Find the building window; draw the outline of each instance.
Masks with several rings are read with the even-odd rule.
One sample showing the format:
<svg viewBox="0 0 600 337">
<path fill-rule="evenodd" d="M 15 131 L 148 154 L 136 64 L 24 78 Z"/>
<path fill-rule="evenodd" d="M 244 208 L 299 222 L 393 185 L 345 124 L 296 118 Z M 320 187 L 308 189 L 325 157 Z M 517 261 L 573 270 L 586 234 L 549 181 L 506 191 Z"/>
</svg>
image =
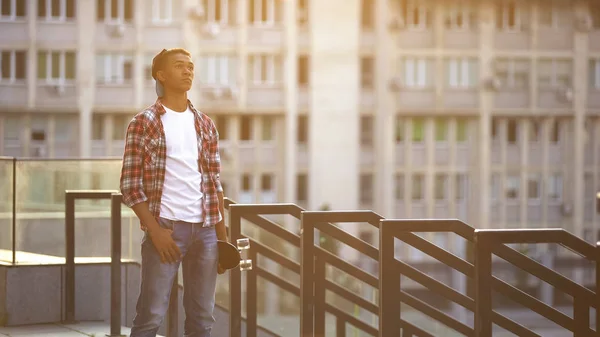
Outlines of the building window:
<svg viewBox="0 0 600 337">
<path fill-rule="evenodd" d="M 298 116 L 298 125 L 297 129 L 298 131 L 297 138 L 297 142 L 301 144 L 306 144 L 308 141 L 308 116 L 304 116 L 300 115 L 302 116 Z"/>
<path fill-rule="evenodd" d="M 530 60 L 501 59 L 496 62 L 496 73 L 504 88 L 520 90 L 528 88 L 529 86 Z"/>
<path fill-rule="evenodd" d="M 107 54 L 101 53 L 96 56 L 96 75 L 97 83 L 104 84 L 118 84 L 129 83 L 133 77 L 133 55 L 117 54 Z"/>
<path fill-rule="evenodd" d="M 73 19 L 75 16 L 75 0 L 38 0 L 38 17 L 48 21 L 65 21 L 68 19 Z"/>
<path fill-rule="evenodd" d="M 435 138 L 436 142 L 447 142 L 448 140 L 448 121 L 445 119 L 436 119 L 435 124 Z"/>
<path fill-rule="evenodd" d="M 252 118 L 249 116 L 242 116 L 240 119 L 240 140 L 243 141 L 248 141 L 252 140 Z"/>
<path fill-rule="evenodd" d="M 538 22 L 540 26 L 548 28 L 557 28 L 566 25 L 570 21 L 570 17 L 573 13 L 572 7 L 567 3 L 563 1 L 551 0 L 545 0 L 544 6 L 538 6 Z"/>
<path fill-rule="evenodd" d="M 402 0 L 400 10 L 401 16 L 407 27 L 415 29 L 424 29 L 431 25 L 431 9 L 427 1 L 417 0 Z"/>
<path fill-rule="evenodd" d="M 463 118 L 459 118 L 461 119 L 457 119 L 456 128 L 456 141 L 459 142 L 466 142 L 468 138 L 468 120 Z"/>
<path fill-rule="evenodd" d="M 73 127 L 74 118 L 70 116 L 57 115 L 54 117 L 55 125 L 54 140 L 58 143 L 62 142 L 63 143 L 68 143 L 72 140 L 72 136 L 74 133 L 75 127 Z"/>
<path fill-rule="evenodd" d="M 48 83 L 56 83 L 54 82 L 62 83 L 68 80 L 74 80 L 76 72 L 76 61 L 75 52 L 67 51 L 38 51 L 38 79 L 43 80 Z"/>
<path fill-rule="evenodd" d="M 200 74 L 199 72 L 200 81 L 203 85 L 226 86 L 230 86 L 236 84 L 237 80 L 237 62 L 235 56 L 219 55 L 204 55 L 200 57 Z"/>
<path fill-rule="evenodd" d="M 23 18 L 26 16 L 26 0 L 0 0 L 0 21 L 10 21 Z"/>
<path fill-rule="evenodd" d="M 405 86 L 411 88 L 423 88 L 431 86 L 432 82 L 430 78 L 430 74 L 432 70 L 431 60 L 423 59 L 407 58 L 403 60 L 401 68 L 403 71 L 403 76 L 401 77 L 403 81 Z"/>
<path fill-rule="evenodd" d="M 309 84 L 310 74 L 309 61 L 309 57 L 305 55 L 301 56 L 299 56 L 298 61 L 298 84 L 301 86 L 306 86 Z"/>
<path fill-rule="evenodd" d="M 396 143 L 400 143 L 404 141 L 405 135 L 405 129 L 404 131 L 405 125 L 404 120 L 401 116 L 396 116 L 395 121 L 395 139 Z"/>
<path fill-rule="evenodd" d="M 541 60 L 538 64 L 538 84 L 540 88 L 563 88 L 571 85 L 571 78 L 573 70 L 573 63 L 569 60 Z"/>
<path fill-rule="evenodd" d="M 362 57 L 360 61 L 361 86 L 364 89 L 369 89 L 373 88 L 374 82 L 374 71 L 375 73 L 374 65 L 374 61 L 373 57 Z"/>
<path fill-rule="evenodd" d="M 298 23 L 300 26 L 305 25 L 308 23 L 308 4 L 309 0 L 297 0 L 298 2 Z"/>
<path fill-rule="evenodd" d="M 252 192 L 252 178 L 250 174 L 243 174 L 242 177 L 242 183 L 241 190 L 243 193 L 247 193 Z"/>
<path fill-rule="evenodd" d="M 539 175 L 535 174 L 536 175 L 530 175 L 528 178 L 527 191 L 528 199 L 531 201 L 535 201 L 539 200 L 540 196 L 540 179 Z"/>
<path fill-rule="evenodd" d="M 373 117 L 371 116 L 360 116 L 360 145 L 366 147 L 372 147 L 373 145 L 374 128 Z"/>
<path fill-rule="evenodd" d="M 505 196 L 507 200 L 515 200 L 519 198 L 520 182 L 520 177 L 517 175 L 509 175 L 506 177 Z"/>
<path fill-rule="evenodd" d="M 235 8 L 235 2 L 231 0 L 202 0 L 204 8 L 205 14 L 205 20 L 209 22 L 216 22 L 221 24 L 226 25 L 231 22 L 234 21 L 233 12 Z"/>
<path fill-rule="evenodd" d="M 478 64 L 476 60 L 472 59 L 451 59 L 446 61 L 447 75 L 447 83 L 448 87 L 453 88 L 471 88 L 475 86 L 478 82 Z"/>
<path fill-rule="evenodd" d="M 126 115 L 122 115 L 121 114 L 117 115 L 113 115 L 113 130 L 112 139 L 118 141 L 125 140 L 126 130 L 130 121 L 131 121 L 131 117 Z"/>
<path fill-rule="evenodd" d="M 261 191 L 264 192 L 270 192 L 274 190 L 274 188 L 273 184 L 274 178 L 272 174 L 262 174 L 261 179 Z"/>
<path fill-rule="evenodd" d="M 472 4 L 462 0 L 456 0 L 453 2 L 447 1 L 447 9 L 445 15 L 445 28 L 453 30 L 465 30 L 474 28 L 477 22 L 476 9 Z"/>
<path fill-rule="evenodd" d="M 228 130 L 229 122 L 228 124 L 229 120 L 228 117 L 224 116 L 217 116 L 216 119 L 216 127 L 218 128 L 219 138 L 219 139 L 224 140 L 230 139 L 229 138 Z"/>
<path fill-rule="evenodd" d="M 412 200 L 418 202 L 418 201 L 422 201 L 424 198 L 424 175 L 422 174 L 415 174 L 413 175 L 412 184 Z"/>
<path fill-rule="evenodd" d="M 508 119 L 506 122 L 506 133 L 507 131 L 506 137 L 508 144 L 515 144 L 518 142 L 519 138 L 519 125 L 518 120 L 512 119 Z"/>
<path fill-rule="evenodd" d="M 307 202 L 308 200 L 308 179 L 307 174 L 298 174 L 297 177 L 297 189 L 296 198 L 298 202 Z"/>
<path fill-rule="evenodd" d="M 97 0 L 97 16 L 99 21 L 110 22 L 131 22 L 133 19 L 133 0 Z"/>
<path fill-rule="evenodd" d="M 555 120 L 551 122 L 550 141 L 550 143 L 556 144 L 560 142 L 561 134 L 561 125 L 560 120 Z"/>
<path fill-rule="evenodd" d="M 435 199 L 438 201 L 444 201 L 448 199 L 448 176 L 444 174 L 436 174 L 435 177 L 435 185 L 434 183 L 435 191 Z"/>
<path fill-rule="evenodd" d="M 590 86 L 591 88 L 596 90 L 600 90 L 600 59 L 598 59 L 590 61 Z"/>
<path fill-rule="evenodd" d="M 93 114 L 92 119 L 92 140 L 103 140 L 104 138 L 104 115 L 97 114 Z"/>
<path fill-rule="evenodd" d="M 282 1 L 274 0 L 250 0 L 248 6 L 249 18 L 249 22 L 255 25 L 274 25 L 279 19 L 282 3 Z"/>
<path fill-rule="evenodd" d="M 547 184 L 547 188 L 549 201 L 554 202 L 558 202 L 562 201 L 563 183 L 561 174 L 552 174 L 548 179 Z"/>
<path fill-rule="evenodd" d="M 254 85 L 273 85 L 280 81 L 279 57 L 275 55 L 258 54 L 256 55 L 251 55 L 250 57 L 251 73 L 250 77 Z"/>
<path fill-rule="evenodd" d="M 359 183 L 360 191 L 359 190 L 360 198 L 360 203 L 365 204 L 371 204 L 373 200 L 373 175 L 369 173 L 360 175 Z"/>
<path fill-rule="evenodd" d="M 173 4 L 172 0 L 152 0 L 152 22 L 156 24 L 168 24 L 172 22 L 172 18 Z"/>
<path fill-rule="evenodd" d="M 415 143 L 420 143 L 424 142 L 425 136 L 425 120 L 422 118 L 416 118 L 412 120 L 412 141 Z"/>
<path fill-rule="evenodd" d="M 14 143 L 19 141 L 20 137 L 20 133 L 22 129 L 21 117 L 4 117 L 3 120 L 3 137 L 4 141 L 8 142 L 12 142 Z"/>
<path fill-rule="evenodd" d="M 405 189 L 404 174 L 400 173 L 395 175 L 395 199 L 398 201 L 404 200 L 404 191 Z"/>
<path fill-rule="evenodd" d="M 375 11 L 374 13 L 375 7 L 374 0 L 361 0 L 361 27 L 364 29 L 371 29 L 374 27 L 375 17 Z"/>
<path fill-rule="evenodd" d="M 456 183 L 455 188 L 456 196 L 456 200 L 465 200 L 467 195 L 468 187 L 468 178 L 467 174 L 462 173 L 458 173 L 455 177 L 455 181 Z"/>
<path fill-rule="evenodd" d="M 264 141 L 270 141 L 274 140 L 275 124 L 274 120 L 276 119 L 272 116 L 264 116 L 261 118 L 262 122 L 262 135 L 261 139 Z"/>
<path fill-rule="evenodd" d="M 12 83 L 18 80 L 24 80 L 26 77 L 26 51 L 0 51 L 0 81 Z"/>
<path fill-rule="evenodd" d="M 527 18 L 522 4 L 519 4 L 517 0 L 502 0 L 497 3 L 496 16 L 497 24 L 497 28 L 500 30 L 510 31 L 521 30 Z"/>
</svg>

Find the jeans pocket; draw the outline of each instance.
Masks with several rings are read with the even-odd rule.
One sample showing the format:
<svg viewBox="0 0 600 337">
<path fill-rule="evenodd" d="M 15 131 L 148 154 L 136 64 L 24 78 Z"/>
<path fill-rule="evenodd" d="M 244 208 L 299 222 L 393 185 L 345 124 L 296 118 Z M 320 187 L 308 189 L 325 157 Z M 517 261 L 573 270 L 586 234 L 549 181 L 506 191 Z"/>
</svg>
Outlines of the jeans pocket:
<svg viewBox="0 0 600 337">
<path fill-rule="evenodd" d="M 158 220 L 158 224 L 163 228 L 171 230 L 173 230 L 174 226 L 174 221 L 167 219 L 163 218 L 159 218 Z"/>
</svg>

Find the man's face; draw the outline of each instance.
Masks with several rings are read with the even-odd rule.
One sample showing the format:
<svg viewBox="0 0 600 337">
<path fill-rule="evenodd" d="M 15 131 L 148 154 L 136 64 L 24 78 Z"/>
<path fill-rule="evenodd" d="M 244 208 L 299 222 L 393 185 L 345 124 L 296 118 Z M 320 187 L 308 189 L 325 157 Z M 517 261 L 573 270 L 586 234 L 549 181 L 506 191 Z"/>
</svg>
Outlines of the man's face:
<svg viewBox="0 0 600 337">
<path fill-rule="evenodd" d="M 190 57 L 184 54 L 177 53 L 168 56 L 163 66 L 163 69 L 158 72 L 158 78 L 162 83 L 166 90 L 170 90 L 178 92 L 186 92 L 191 89 L 194 76 L 194 65 Z"/>
</svg>

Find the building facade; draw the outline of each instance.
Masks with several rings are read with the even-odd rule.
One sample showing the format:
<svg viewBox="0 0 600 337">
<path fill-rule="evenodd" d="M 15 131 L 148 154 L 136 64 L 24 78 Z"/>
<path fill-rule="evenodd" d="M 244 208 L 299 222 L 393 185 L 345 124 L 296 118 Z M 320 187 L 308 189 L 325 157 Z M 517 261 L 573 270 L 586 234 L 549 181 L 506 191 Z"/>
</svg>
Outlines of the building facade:
<svg viewBox="0 0 600 337">
<path fill-rule="evenodd" d="M 150 69 L 151 58 L 163 48 L 182 47 L 192 52 L 198 73 L 190 96 L 195 105 L 214 119 L 220 132 L 226 195 L 240 202 L 295 202 L 313 210 L 327 204 L 333 209 L 372 209 L 388 218 L 458 218 L 478 228 L 562 227 L 588 240 L 598 239 L 600 217 L 595 211 L 595 194 L 600 188 L 600 3 L 596 1 L 537 0 L 325 0 L 0 0 L 0 75 L 0 155 L 24 157 L 121 157 L 126 125 L 133 115 L 156 100 Z"/>
</svg>

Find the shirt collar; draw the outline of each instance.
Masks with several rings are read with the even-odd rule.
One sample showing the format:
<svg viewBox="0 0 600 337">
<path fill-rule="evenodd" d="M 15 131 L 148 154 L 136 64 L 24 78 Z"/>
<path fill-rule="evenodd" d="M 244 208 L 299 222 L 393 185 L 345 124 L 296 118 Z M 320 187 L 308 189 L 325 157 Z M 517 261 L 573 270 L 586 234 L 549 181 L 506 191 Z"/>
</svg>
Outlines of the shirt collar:
<svg viewBox="0 0 600 337">
<path fill-rule="evenodd" d="M 158 97 L 154 105 L 155 108 L 153 110 L 160 116 L 165 115 L 166 111 L 160 97 Z M 197 111 L 189 99 L 188 98 L 187 103 L 187 104 L 190 109 L 195 115 L 199 117 L 200 115 L 199 111 Z"/>
</svg>

